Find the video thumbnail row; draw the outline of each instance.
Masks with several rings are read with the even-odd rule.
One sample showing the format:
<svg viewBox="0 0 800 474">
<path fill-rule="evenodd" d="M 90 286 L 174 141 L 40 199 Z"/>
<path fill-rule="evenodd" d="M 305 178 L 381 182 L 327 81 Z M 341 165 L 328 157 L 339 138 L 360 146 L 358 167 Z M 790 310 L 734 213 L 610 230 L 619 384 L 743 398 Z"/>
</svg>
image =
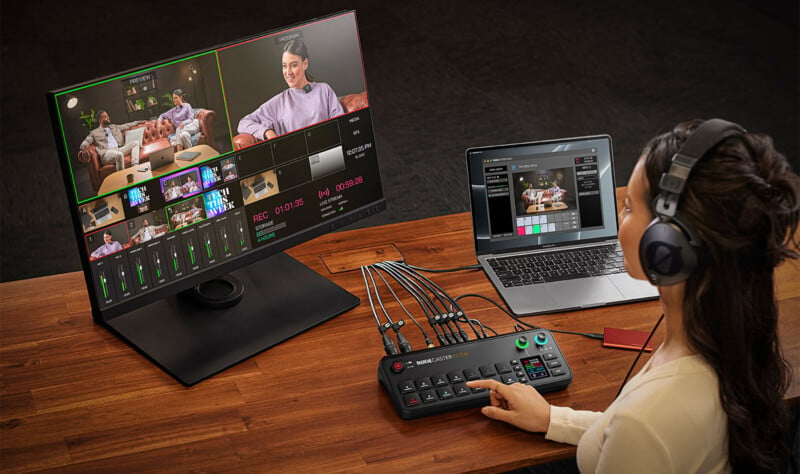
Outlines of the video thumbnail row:
<svg viewBox="0 0 800 474">
<path fill-rule="evenodd" d="M 168 224 L 141 226 L 134 235 L 148 235 L 148 239 L 140 245 L 123 247 L 109 254 L 107 258 L 93 259 L 91 265 L 98 301 L 104 307 L 211 266 L 216 265 L 252 249 L 246 223 L 245 211 L 242 207 L 215 217 L 206 216 L 197 225 L 171 233 L 166 232 Z M 119 244 L 110 232 L 102 231 L 104 245 Z M 148 220 L 144 217 L 140 222 L 144 224 Z M 129 226 L 120 224 L 124 229 Z"/>
</svg>

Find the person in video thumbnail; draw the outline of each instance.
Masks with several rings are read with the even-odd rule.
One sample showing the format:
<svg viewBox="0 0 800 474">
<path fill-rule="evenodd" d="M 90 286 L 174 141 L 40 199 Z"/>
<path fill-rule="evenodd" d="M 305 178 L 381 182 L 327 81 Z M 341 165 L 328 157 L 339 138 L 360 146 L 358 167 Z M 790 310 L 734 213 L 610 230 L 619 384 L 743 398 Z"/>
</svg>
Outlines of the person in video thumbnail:
<svg viewBox="0 0 800 474">
<path fill-rule="evenodd" d="M 192 179 L 191 175 L 187 175 L 187 180 L 182 186 L 182 190 L 184 195 L 192 193 L 198 190 L 198 187 L 196 182 Z"/>
<path fill-rule="evenodd" d="M 158 229 L 156 226 L 150 225 L 147 219 L 143 219 L 141 227 L 131 239 L 138 238 L 140 243 L 146 242 L 155 238 L 158 234 Z"/>
<path fill-rule="evenodd" d="M 562 197 L 562 193 L 557 181 L 553 181 L 553 185 L 549 189 L 549 191 L 551 195 L 551 199 L 554 201 L 560 201 Z"/>
<path fill-rule="evenodd" d="M 527 188 L 523 192 L 521 197 L 524 203 L 527 205 L 533 204 L 535 200 L 535 196 L 537 191 L 533 186 L 533 184 L 529 183 Z"/>
<path fill-rule="evenodd" d="M 800 218 L 800 180 L 785 157 L 774 148 L 771 136 L 743 131 L 723 138 L 706 152 L 685 181 L 674 219 L 691 232 L 698 254 L 696 268 L 662 281 L 645 271 L 640 245 L 650 224 L 659 225 L 655 201 L 661 192 L 660 183 L 673 164 L 673 157 L 704 122 L 699 120 L 682 123 L 652 139 L 645 147 L 631 174 L 619 220 L 619 241 L 623 251 L 625 268 L 632 277 L 657 282 L 666 330 L 663 342 L 643 367 L 622 389 L 604 413 L 550 405 L 532 386 L 518 383 L 507 385 L 492 379 L 465 382 L 472 388 L 489 388 L 490 406 L 481 408 L 484 415 L 530 431 L 546 433 L 545 439 L 577 445 L 577 463 L 582 472 L 784 472 L 790 455 L 789 440 L 798 427 L 791 424 L 784 397 L 791 380 L 791 369 L 781 352 L 779 336 L 779 311 L 775 297 L 775 269 L 783 260 L 800 258 L 797 230 Z M 647 248 L 660 250 L 656 260 L 665 263 L 668 240 L 657 235 Z M 676 269 L 660 268 L 667 277 Z"/>
<path fill-rule="evenodd" d="M 238 132 L 253 135 L 257 140 L 270 139 L 310 125 L 345 113 L 333 89 L 327 83 L 315 82 L 308 72 L 309 64 L 308 48 L 302 40 L 291 40 L 284 47 L 282 57 L 283 76 L 289 88 L 271 98 L 252 113 L 247 115 L 239 121 Z"/>
<path fill-rule="evenodd" d="M 199 132 L 199 122 L 194 116 L 194 112 L 191 105 L 183 100 L 183 93 L 181 89 L 175 89 L 172 95 L 174 107 L 166 112 L 162 113 L 158 118 L 158 123 L 160 123 L 165 119 L 170 120 L 175 128 L 175 134 L 170 138 L 170 143 L 180 149 L 186 149 L 192 147 L 191 136 Z"/>
<path fill-rule="evenodd" d="M 176 180 L 171 180 L 165 194 L 165 200 L 171 200 L 176 199 L 183 196 L 183 190 L 182 186 L 178 184 Z"/>
<path fill-rule="evenodd" d="M 91 257 L 95 259 L 109 255 L 119 251 L 124 250 L 122 246 L 118 241 L 114 241 L 112 236 L 109 231 L 105 231 L 103 234 L 104 243 L 94 251 L 91 253 Z"/>
<path fill-rule="evenodd" d="M 96 112 L 95 117 L 99 125 L 93 130 L 89 134 L 80 145 L 80 149 L 84 150 L 91 145 L 95 145 L 99 158 L 103 164 L 111 163 L 115 163 L 117 171 L 124 169 L 124 158 L 129 152 L 131 155 L 131 165 L 136 166 L 139 162 L 139 154 L 141 145 L 138 140 L 130 143 L 125 143 L 124 134 L 125 131 L 135 126 L 140 125 L 144 121 L 136 121 L 120 125 L 112 124 L 108 113 L 103 110 Z"/>
</svg>

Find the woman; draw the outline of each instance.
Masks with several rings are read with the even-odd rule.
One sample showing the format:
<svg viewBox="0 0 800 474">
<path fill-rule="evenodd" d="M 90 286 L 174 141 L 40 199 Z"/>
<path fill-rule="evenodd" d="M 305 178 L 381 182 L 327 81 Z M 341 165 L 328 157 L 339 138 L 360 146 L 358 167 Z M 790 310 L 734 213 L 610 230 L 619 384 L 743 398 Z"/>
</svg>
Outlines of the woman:
<svg viewBox="0 0 800 474">
<path fill-rule="evenodd" d="M 300 40 L 292 40 L 285 44 L 282 56 L 283 77 L 289 88 L 271 98 L 252 113 L 247 115 L 239 121 L 238 132 L 253 135 L 257 140 L 268 139 L 344 114 L 344 111 L 334 91 L 327 83 L 313 82 L 313 78 L 308 74 L 309 60 L 307 46 Z"/>
<path fill-rule="evenodd" d="M 169 119 L 175 127 L 175 134 L 170 136 L 170 143 L 179 150 L 186 149 L 192 147 L 191 136 L 199 132 L 199 121 L 194 118 L 194 112 L 190 104 L 183 101 L 183 93 L 181 89 L 175 89 L 172 95 L 174 107 L 166 112 L 162 113 L 158 118 L 158 123 L 161 123 L 164 118 Z"/>
<path fill-rule="evenodd" d="M 518 384 L 507 386 L 493 380 L 469 382 L 469 386 L 490 388 L 491 405 L 483 408 L 484 415 L 531 431 L 546 432 L 546 439 L 576 444 L 579 469 L 585 472 L 756 472 L 781 470 L 785 467 L 787 416 L 783 397 L 791 374 L 780 352 L 777 331 L 778 312 L 774 296 L 773 269 L 786 258 L 798 258 L 795 234 L 798 226 L 800 181 L 783 156 L 775 150 L 768 135 L 743 133 L 725 139 L 700 158 L 689 176 L 677 210 L 684 224 L 692 230 L 702 247 L 696 268 L 684 282 L 659 286 L 666 331 L 664 342 L 603 414 L 549 405 L 531 386 Z M 655 215 L 652 204 L 658 195 L 661 176 L 669 170 L 674 155 L 702 122 L 694 121 L 677 125 L 672 131 L 655 137 L 646 147 L 631 176 L 620 218 L 619 238 L 624 252 L 626 269 L 635 278 L 646 279 L 639 255 L 639 242 Z"/>
</svg>

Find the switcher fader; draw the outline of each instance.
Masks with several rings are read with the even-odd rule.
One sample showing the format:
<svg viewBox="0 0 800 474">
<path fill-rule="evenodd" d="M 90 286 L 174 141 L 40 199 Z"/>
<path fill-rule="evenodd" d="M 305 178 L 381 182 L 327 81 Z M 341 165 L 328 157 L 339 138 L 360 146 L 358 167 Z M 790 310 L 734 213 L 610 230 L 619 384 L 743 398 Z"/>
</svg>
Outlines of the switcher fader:
<svg viewBox="0 0 800 474">
<path fill-rule="evenodd" d="M 533 386 L 541 393 L 565 389 L 572 382 L 572 372 L 551 333 L 543 328 L 495 336 L 449 346 L 416 351 L 383 357 L 378 366 L 378 379 L 388 393 L 399 415 L 405 419 L 412 419 L 448 411 L 489 404 L 489 395 L 487 389 L 471 389 L 466 385 L 466 381 L 491 378 L 506 384 L 523 383 Z"/>
</svg>

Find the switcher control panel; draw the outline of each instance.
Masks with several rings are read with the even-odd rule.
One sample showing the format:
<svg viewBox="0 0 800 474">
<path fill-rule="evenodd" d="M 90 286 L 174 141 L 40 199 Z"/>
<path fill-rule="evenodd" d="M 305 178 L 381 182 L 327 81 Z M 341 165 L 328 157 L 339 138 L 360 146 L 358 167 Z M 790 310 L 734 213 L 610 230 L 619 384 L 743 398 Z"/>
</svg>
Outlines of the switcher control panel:
<svg viewBox="0 0 800 474">
<path fill-rule="evenodd" d="M 523 383 L 533 386 L 541 393 L 565 389 L 572 382 L 572 372 L 551 333 L 543 328 L 495 336 L 450 346 L 422 350 L 383 357 L 378 366 L 378 379 L 388 393 L 399 415 L 405 419 L 413 419 L 443 412 L 489 404 L 489 395 L 487 389 L 472 389 L 466 385 L 466 381 L 491 378 L 506 384 Z"/>
</svg>

